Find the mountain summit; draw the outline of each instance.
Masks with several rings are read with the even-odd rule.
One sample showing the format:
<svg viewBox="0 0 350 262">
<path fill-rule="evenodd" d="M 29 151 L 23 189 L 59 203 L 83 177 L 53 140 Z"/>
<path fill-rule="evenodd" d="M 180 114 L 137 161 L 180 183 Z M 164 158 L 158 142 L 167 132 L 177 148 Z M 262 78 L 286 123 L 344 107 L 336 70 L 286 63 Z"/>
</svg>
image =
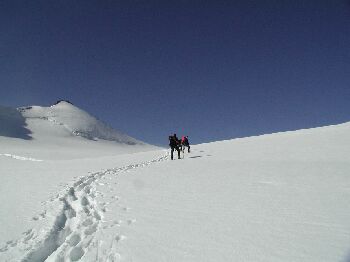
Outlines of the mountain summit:
<svg viewBox="0 0 350 262">
<path fill-rule="evenodd" d="M 47 160 L 87 158 L 99 156 L 99 157 L 131 153 L 141 152 L 158 149 L 157 147 L 147 144 L 114 129 L 105 123 L 69 102 L 61 100 L 51 106 L 46 107 L 40 106 L 32 106 L 16 108 L 12 108 L 0 106 L 0 140 L 4 153 L 12 156 Z"/>
<path fill-rule="evenodd" d="M 48 126 L 57 128 L 62 130 L 65 135 L 70 135 L 79 136 L 91 140 L 107 140 L 129 145 L 142 145 L 144 143 L 122 133 L 113 129 L 113 128 L 67 101 L 62 100 L 49 107 L 34 106 L 28 107 L 24 107 L 17 109 L 27 121 L 29 128 L 34 124 L 34 129 L 39 125 L 46 129 Z M 31 131 L 35 134 L 34 130 Z"/>
</svg>

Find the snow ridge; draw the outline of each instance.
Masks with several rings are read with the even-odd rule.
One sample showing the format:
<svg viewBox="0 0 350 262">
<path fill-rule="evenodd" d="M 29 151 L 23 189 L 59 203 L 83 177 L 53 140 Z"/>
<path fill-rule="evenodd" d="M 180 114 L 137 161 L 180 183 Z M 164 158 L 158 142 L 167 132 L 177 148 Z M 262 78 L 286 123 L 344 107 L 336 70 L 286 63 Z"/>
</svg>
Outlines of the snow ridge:
<svg viewBox="0 0 350 262">
<path fill-rule="evenodd" d="M 40 162 L 44 160 L 42 160 L 29 157 L 25 157 L 11 154 L 4 153 L 0 153 L 0 156 L 10 157 L 11 158 L 19 160 L 28 161 Z"/>
<path fill-rule="evenodd" d="M 127 135 L 115 130 L 111 127 L 83 110 L 75 106 L 68 102 L 62 101 L 49 107 L 34 106 L 18 108 L 18 111 L 22 114 L 24 118 L 34 121 L 38 121 L 43 124 L 48 121 L 60 128 L 65 130 L 72 135 L 82 137 L 91 140 L 97 140 L 101 139 L 129 145 L 144 145 L 144 143 L 133 138 Z"/>
<path fill-rule="evenodd" d="M 11 257 L 11 261 L 19 261 L 15 256 L 22 253 L 26 250 L 25 255 L 20 261 L 32 262 L 43 261 L 78 261 L 82 259 L 91 246 L 96 247 L 94 240 L 95 234 L 101 227 L 103 220 L 105 210 L 105 206 L 98 204 L 96 198 L 101 194 L 95 186 L 103 184 L 99 180 L 108 175 L 115 176 L 132 169 L 145 167 L 168 159 L 168 153 L 150 161 L 109 169 L 91 174 L 80 178 L 62 194 L 57 196 L 53 201 L 52 204 L 59 207 L 59 211 L 57 215 L 53 216 L 53 224 L 49 227 L 43 230 L 39 230 L 31 229 L 23 233 L 24 237 L 16 241 L 8 241 L 6 245 L 0 249 L 0 260 L 2 256 L 1 253 L 7 257 Z M 97 254 L 99 261 L 116 261 L 118 254 L 114 251 L 107 254 Z M 45 210 L 39 217 L 35 217 L 34 220 L 43 219 L 49 216 Z M 121 241 L 125 236 L 119 235 L 115 237 L 116 242 Z"/>
</svg>

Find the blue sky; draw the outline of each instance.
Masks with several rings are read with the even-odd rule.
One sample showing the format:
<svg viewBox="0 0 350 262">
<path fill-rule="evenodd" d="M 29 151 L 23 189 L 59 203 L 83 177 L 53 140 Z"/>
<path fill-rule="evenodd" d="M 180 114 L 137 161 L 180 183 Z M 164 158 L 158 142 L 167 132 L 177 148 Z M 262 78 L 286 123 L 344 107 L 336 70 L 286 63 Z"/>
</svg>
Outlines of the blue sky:
<svg viewBox="0 0 350 262">
<path fill-rule="evenodd" d="M 173 132 L 189 135 L 191 143 L 197 143 L 340 123 L 350 120 L 350 2 L 345 0 L 303 0 L 181 1 L 101 1 L 82 1 L 54 0 L 22 1 L 11 0 L 0 2 L 0 104 L 15 107 L 27 105 L 49 105 L 60 99 L 66 99 L 125 133 L 147 142 L 160 145 L 167 143 L 167 136 Z"/>
</svg>

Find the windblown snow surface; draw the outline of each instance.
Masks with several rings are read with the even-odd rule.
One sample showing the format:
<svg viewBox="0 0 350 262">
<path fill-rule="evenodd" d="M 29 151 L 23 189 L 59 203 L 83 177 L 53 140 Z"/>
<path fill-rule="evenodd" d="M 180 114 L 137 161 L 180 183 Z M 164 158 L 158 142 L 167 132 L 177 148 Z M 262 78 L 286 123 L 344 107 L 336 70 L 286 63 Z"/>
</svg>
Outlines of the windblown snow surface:
<svg viewBox="0 0 350 262">
<path fill-rule="evenodd" d="M 147 152 L 88 156 L 82 149 L 81 158 L 77 157 L 79 149 L 73 149 L 74 159 L 48 157 L 44 154 L 31 154 L 28 150 L 25 159 L 10 157 L 2 145 L 11 138 L 1 139 L 0 166 L 1 177 L 0 244 L 0 261 L 204 261 L 350 261 L 350 122 L 341 125 L 218 142 L 193 146 L 191 153 L 184 153 L 183 159 L 170 161 L 167 150 L 155 150 Z"/>
</svg>

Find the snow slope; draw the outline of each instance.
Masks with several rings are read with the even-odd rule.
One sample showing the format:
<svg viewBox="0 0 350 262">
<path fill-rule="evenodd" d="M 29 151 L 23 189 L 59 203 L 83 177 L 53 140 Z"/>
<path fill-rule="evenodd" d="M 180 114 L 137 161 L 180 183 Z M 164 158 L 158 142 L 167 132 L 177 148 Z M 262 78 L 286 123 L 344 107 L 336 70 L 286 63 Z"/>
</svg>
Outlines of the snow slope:
<svg viewBox="0 0 350 262">
<path fill-rule="evenodd" d="M 17 109 L 1 106 L 0 107 L 0 136 L 4 136 L 9 137 L 27 139 L 31 139 L 31 135 L 30 137 L 31 131 L 25 127 L 27 126 L 25 119 L 22 115 Z"/>
<path fill-rule="evenodd" d="M 0 139 L 1 149 L 0 154 L 8 154 L 23 157 L 30 157 L 36 159 L 50 160 L 67 159 L 111 155 L 144 151 L 157 148 L 146 144 L 122 133 L 115 130 L 86 112 L 67 102 L 62 101 L 52 106 L 48 107 L 35 106 L 25 107 L 16 109 L 0 107 Z"/>
<path fill-rule="evenodd" d="M 341 125 L 204 144 L 194 146 L 191 154 L 185 154 L 184 159 L 171 161 L 165 150 L 84 159 L 40 161 L 23 161 L 9 157 L 0 157 L 0 170 L 11 161 L 18 164 L 7 169 L 16 169 L 16 180 L 34 189 L 39 186 L 44 192 L 36 197 L 22 219 L 31 221 L 28 228 L 15 235 L 8 233 L 0 248 L 0 261 L 348 261 L 350 253 L 350 122 Z M 41 173 L 41 186 L 25 180 L 26 176 Z M 58 187 L 50 184 L 50 177 L 59 176 L 67 183 Z M 1 170 L 4 180 L 14 179 Z M 6 200 L 14 207 L 6 212 L 13 212 L 15 204 L 10 198 Z M 1 234 L 10 231 L 0 223 Z M 6 218 L 10 215 L 2 211 L 1 216 Z M 22 227 L 17 220 L 16 226 Z"/>
<path fill-rule="evenodd" d="M 110 127 L 82 110 L 67 102 L 62 101 L 50 107 L 31 106 L 17 109 L 0 106 L 0 198 L 1 202 L 0 219 L 0 242 L 16 237 L 25 229 L 31 226 L 32 218 L 38 209 L 42 208 L 41 203 L 60 190 L 60 185 L 65 184 L 74 177 L 85 174 L 94 169 L 102 169 L 119 159 L 124 159 L 123 154 L 154 150 L 159 148 L 144 143 L 114 130 Z M 110 159 L 107 163 L 100 159 L 105 157 Z"/>
<path fill-rule="evenodd" d="M 142 144 L 142 142 L 116 131 L 110 127 L 84 111 L 65 101 L 62 101 L 50 107 L 33 106 L 25 108 L 19 108 L 19 110 L 27 120 L 41 120 L 48 121 L 56 125 L 63 126 L 69 134 L 73 134 L 79 136 L 89 139 L 94 140 L 102 139 L 131 145 Z M 40 134 L 41 139 L 43 134 Z"/>
</svg>

